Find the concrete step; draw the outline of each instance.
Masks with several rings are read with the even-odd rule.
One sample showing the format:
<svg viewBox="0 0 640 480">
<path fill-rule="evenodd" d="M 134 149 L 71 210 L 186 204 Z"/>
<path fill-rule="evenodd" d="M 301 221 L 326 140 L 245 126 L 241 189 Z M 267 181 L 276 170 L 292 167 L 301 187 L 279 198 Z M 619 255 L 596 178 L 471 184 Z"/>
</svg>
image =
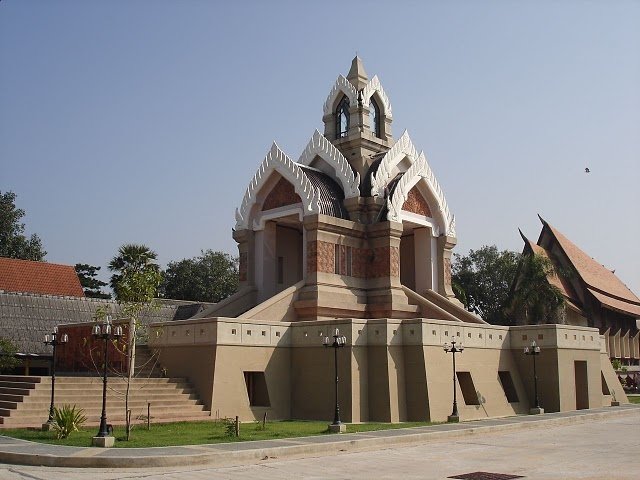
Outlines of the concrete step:
<svg viewBox="0 0 640 480">
<path fill-rule="evenodd" d="M 133 378 L 131 385 L 129 407 L 135 417 L 146 416 L 148 403 L 151 403 L 151 414 L 153 418 L 177 421 L 187 418 L 208 418 L 210 414 L 199 400 L 195 391 L 184 378 Z M 0 426 L 5 428 L 22 426 L 38 427 L 47 420 L 50 402 L 51 377 L 28 377 L 39 381 L 20 382 L 5 378 L 6 386 L 0 387 Z M 57 376 L 56 380 L 55 405 L 60 406 L 66 404 L 75 405 L 82 408 L 90 424 L 99 422 L 102 406 L 102 393 L 103 385 L 101 377 L 81 377 Z M 107 400 L 107 410 L 110 422 L 124 421 L 125 415 L 124 408 L 127 379 L 119 377 L 109 377 Z"/>
<path fill-rule="evenodd" d="M 22 402 L 18 402 L 4 401 L 0 400 L 0 408 L 3 409 L 16 409 L 20 404 L 21 406 Z"/>
<path fill-rule="evenodd" d="M 21 382 L 40 383 L 43 377 L 31 376 L 27 376 L 5 375 L 0 375 L 0 381 Z"/>
<path fill-rule="evenodd" d="M 30 393 L 34 391 L 33 389 L 23 388 L 12 388 L 4 387 L 0 389 L 0 394 L 17 395 L 22 396 L 26 396 L 30 394 Z"/>
<path fill-rule="evenodd" d="M 3 415 L 5 421 L 22 421 L 27 422 L 37 420 L 43 417 L 48 417 L 49 408 L 31 412 L 25 412 L 19 415 L 13 416 Z M 125 409 L 124 408 L 124 403 L 120 404 L 107 404 L 107 411 L 108 417 L 124 418 Z M 175 408 L 170 406 L 163 407 L 151 407 L 151 413 L 152 417 L 157 416 L 171 416 L 175 417 Z M 201 406 L 194 406 L 187 408 L 181 408 L 181 416 L 190 415 L 199 415 L 203 413 L 209 414 L 210 413 Z M 83 414 L 89 418 L 99 418 L 102 410 L 101 406 L 96 408 L 83 409 Z M 134 416 L 146 416 L 147 412 L 147 408 L 145 404 L 143 408 L 135 408 L 131 406 L 129 408 Z"/>
<path fill-rule="evenodd" d="M 194 393 L 193 388 L 185 384 L 184 386 L 172 385 L 166 386 L 133 384 L 129 389 L 138 392 L 144 392 L 148 394 L 160 393 L 168 393 L 181 394 Z M 98 392 L 102 393 L 103 385 L 88 385 L 83 387 L 79 385 L 72 386 L 66 385 L 55 385 L 55 394 L 81 395 L 84 394 L 92 395 Z M 51 387 L 47 385 L 47 388 L 32 390 L 26 390 L 30 398 L 36 398 L 50 393 Z M 106 388 L 110 392 L 124 393 L 126 389 L 126 384 L 119 384 L 113 385 L 109 383 Z"/>
<path fill-rule="evenodd" d="M 182 416 L 178 419 L 173 415 L 154 415 L 152 411 L 151 420 L 151 424 L 166 423 L 171 423 L 177 421 L 211 421 L 211 417 L 208 411 Z M 18 421 L 15 419 L 4 418 L 0 417 L 0 429 L 7 428 L 28 428 L 39 427 L 48 420 L 48 415 L 30 419 L 28 422 Z M 125 421 L 124 416 L 111 415 L 108 411 L 108 423 L 114 425 L 124 425 Z M 100 423 L 100 416 L 96 416 L 88 419 L 83 426 L 89 427 L 93 426 L 97 427 Z M 132 423 L 138 428 L 146 424 L 146 418 L 132 416 Z"/>
<path fill-rule="evenodd" d="M 2 394 L 0 394 L 0 401 L 18 402 L 22 402 L 24 397 L 23 395 Z"/>
<path fill-rule="evenodd" d="M 103 377 L 95 375 L 93 376 L 76 376 L 56 375 L 56 385 L 61 384 L 78 384 L 83 385 L 97 383 L 102 385 Z M 183 383 L 188 384 L 187 378 L 177 377 L 166 378 L 162 377 L 152 377 L 148 378 L 143 376 L 139 376 L 132 379 L 135 382 L 141 382 L 157 384 L 168 384 Z M 108 376 L 108 383 L 121 383 L 126 382 L 126 378 L 118 376 Z M 51 385 L 51 377 L 43 377 L 40 383 Z"/>
<path fill-rule="evenodd" d="M 0 389 L 5 388 L 16 388 L 35 389 L 35 388 L 37 384 L 34 382 L 26 382 L 10 381 L 6 381 L 0 380 Z"/>
<path fill-rule="evenodd" d="M 200 403 L 195 403 L 189 400 L 178 400 L 174 399 L 162 401 L 156 401 L 148 402 L 143 400 L 133 400 L 129 399 L 129 408 L 146 409 L 149 402 L 152 409 L 160 408 L 187 409 L 194 407 L 199 410 L 205 407 Z M 6 406 L 0 407 L 0 410 L 17 410 L 17 413 L 11 413 L 12 416 L 17 415 L 27 415 L 32 412 L 48 411 L 51 402 L 43 402 L 35 404 L 16 404 L 19 406 Z M 97 410 L 101 409 L 102 403 L 101 398 L 94 401 L 88 401 L 78 402 L 74 404 L 56 400 L 55 406 L 60 407 L 63 405 L 76 405 L 86 411 L 93 409 Z M 107 408 L 124 406 L 126 400 L 122 399 L 107 399 Z"/>
</svg>

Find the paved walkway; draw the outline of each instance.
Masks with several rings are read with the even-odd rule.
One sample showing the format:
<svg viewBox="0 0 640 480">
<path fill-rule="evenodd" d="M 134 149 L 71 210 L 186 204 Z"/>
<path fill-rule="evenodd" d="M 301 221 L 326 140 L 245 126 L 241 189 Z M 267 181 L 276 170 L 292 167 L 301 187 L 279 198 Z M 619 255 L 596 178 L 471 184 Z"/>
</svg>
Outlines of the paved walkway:
<svg viewBox="0 0 640 480">
<path fill-rule="evenodd" d="M 452 475 L 477 471 L 479 464 L 468 461 L 475 458 L 495 473 L 513 473 L 514 459 L 520 473 L 526 463 L 548 464 L 552 455 L 559 456 L 559 461 L 576 468 L 581 463 L 587 472 L 596 472 L 591 464 L 599 459 L 600 472 L 608 472 L 608 476 L 575 477 L 571 478 L 640 478 L 640 464 L 635 453 L 640 446 L 640 406 L 627 405 L 619 407 L 532 416 L 522 416 L 462 423 L 352 434 L 317 436 L 291 439 L 194 446 L 129 449 L 109 449 L 66 447 L 38 444 L 0 436 L 0 462 L 65 467 L 95 467 L 89 475 L 94 480 L 101 478 L 243 478 L 234 471 L 262 478 L 355 478 L 367 470 L 365 466 L 372 463 L 367 458 L 385 459 L 385 466 L 396 465 L 394 472 L 408 478 L 446 478 L 426 475 L 430 470 L 422 470 L 419 477 L 412 477 L 411 468 L 389 451 L 412 452 L 420 458 L 442 451 L 434 460 L 442 460 L 443 451 L 454 453 L 454 446 L 466 445 L 462 454 L 453 456 L 444 465 L 459 464 Z M 285 474 L 273 465 L 287 466 L 303 460 L 287 460 L 302 457 L 321 457 L 328 455 L 364 457 L 363 470 L 344 477 L 346 465 L 342 460 L 317 458 L 304 460 L 331 466 L 338 470 L 310 475 L 299 475 L 285 468 Z M 83 470 L 0 465 L 0 479 L 83 478 L 71 472 L 88 472 Z M 560 449 L 563 444 L 580 446 L 580 461 L 565 456 Z M 506 459 L 493 454 L 498 451 L 488 447 L 499 437 L 505 439 L 501 448 L 509 453 Z M 381 470 L 375 469 L 364 478 L 395 478 Z M 569 478 L 565 475 L 558 475 L 558 461 L 552 468 L 557 476 L 543 476 L 535 478 Z M 577 429 L 595 430 L 601 429 L 592 439 Z M 572 431 L 574 436 L 558 444 L 560 436 Z M 611 452 L 614 442 L 623 442 Z M 145 468 L 145 471 L 129 470 L 133 467 Z M 197 477 L 196 472 L 206 472 L 206 476 Z M 46 475 L 35 474 L 46 470 Z M 265 475 L 270 470 L 274 475 Z"/>
</svg>

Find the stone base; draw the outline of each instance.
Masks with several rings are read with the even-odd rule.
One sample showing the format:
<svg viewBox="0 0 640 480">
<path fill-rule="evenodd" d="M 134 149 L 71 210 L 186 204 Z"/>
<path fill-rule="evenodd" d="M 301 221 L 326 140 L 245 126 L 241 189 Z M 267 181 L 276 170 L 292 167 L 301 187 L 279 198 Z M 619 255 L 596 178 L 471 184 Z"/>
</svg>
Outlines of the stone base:
<svg viewBox="0 0 640 480">
<path fill-rule="evenodd" d="M 620 406 L 620 402 L 615 400 L 612 400 L 611 402 L 611 406 Z"/>
<path fill-rule="evenodd" d="M 529 414 L 534 415 L 540 414 L 544 414 L 544 410 L 545 409 L 537 407 L 539 408 L 534 407 L 529 410 Z"/>
<path fill-rule="evenodd" d="M 107 448 L 113 447 L 115 443 L 115 437 L 111 436 L 106 436 L 108 437 L 92 437 L 92 445 L 96 447 Z"/>
<path fill-rule="evenodd" d="M 329 424 L 328 426 L 328 430 L 332 433 L 345 433 L 346 431 L 346 425 L 345 423 L 341 423 L 339 424 Z"/>
<path fill-rule="evenodd" d="M 459 416 L 449 415 L 447 418 L 447 422 L 450 423 L 459 423 L 459 420 L 460 422 Z"/>
</svg>

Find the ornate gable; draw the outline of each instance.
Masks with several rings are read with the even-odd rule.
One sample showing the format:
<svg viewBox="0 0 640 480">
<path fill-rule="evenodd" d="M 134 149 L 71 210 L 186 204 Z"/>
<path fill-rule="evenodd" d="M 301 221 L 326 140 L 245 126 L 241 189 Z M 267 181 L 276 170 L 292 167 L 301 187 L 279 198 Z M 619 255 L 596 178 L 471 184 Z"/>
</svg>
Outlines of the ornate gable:
<svg viewBox="0 0 640 480">
<path fill-rule="evenodd" d="M 262 209 L 263 211 L 294 204 L 301 203 L 302 201 L 300 197 L 296 193 L 293 185 L 283 178 L 282 177 L 272 189 L 263 203 Z"/>
<path fill-rule="evenodd" d="M 423 196 L 418 189 L 416 185 L 408 192 L 407 198 L 402 206 L 402 210 L 414 213 L 428 217 L 432 217 L 431 212 L 427 203 Z"/>
</svg>

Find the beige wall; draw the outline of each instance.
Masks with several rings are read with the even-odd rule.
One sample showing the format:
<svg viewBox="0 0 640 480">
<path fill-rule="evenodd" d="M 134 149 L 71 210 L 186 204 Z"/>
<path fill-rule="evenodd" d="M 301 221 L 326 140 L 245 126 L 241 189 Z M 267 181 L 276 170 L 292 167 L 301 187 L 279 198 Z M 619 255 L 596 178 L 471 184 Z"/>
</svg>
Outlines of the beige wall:
<svg viewBox="0 0 640 480">
<path fill-rule="evenodd" d="M 577 407 L 576 385 L 581 386 L 580 374 L 576 383 L 576 361 L 586 366 L 584 402 L 589 408 L 610 404 L 611 398 L 602 394 L 601 371 L 619 401 L 627 401 L 606 358 L 604 343 L 595 328 L 555 325 L 507 327 L 428 319 L 350 319 L 285 322 L 221 318 L 170 322 L 151 326 L 150 345 L 161 350 L 161 361 L 171 374 L 189 378 L 214 416 L 239 416 L 243 420 L 259 419 L 266 410 L 269 418 L 333 419 L 334 399 L 334 350 L 322 347 L 323 336 L 331 336 L 337 327 L 347 339 L 347 346 L 339 350 L 340 405 L 342 419 L 347 422 L 428 420 L 444 422 L 452 410 L 453 390 L 452 355 L 443 351 L 442 344 L 452 338 L 465 344 L 464 352 L 456 355 L 457 372 L 468 372 L 473 382 L 470 405 L 466 403 L 460 383 L 456 382 L 459 413 L 462 421 L 526 413 L 533 404 L 532 358 L 523 354 L 523 347 L 535 339 L 542 352 L 537 358 L 539 395 L 542 408 L 550 412 L 572 410 Z M 267 407 L 250 407 L 243 372 L 264 372 L 271 405 Z M 500 382 L 499 371 L 509 372 L 518 400 L 510 403 Z"/>
<path fill-rule="evenodd" d="M 198 346 L 191 345 L 187 346 L 174 346 L 160 349 L 159 363 L 167 369 L 167 375 L 170 377 L 179 377 L 186 378 L 195 389 L 198 396 L 208 410 L 212 410 L 214 371 L 214 367 L 216 355 L 216 351 L 215 347 L 208 345 Z"/>
<path fill-rule="evenodd" d="M 242 421 L 249 421 L 261 419 L 266 411 L 269 419 L 286 419 L 291 418 L 290 398 L 290 371 L 291 361 L 289 348 L 284 348 L 253 346 L 243 348 L 227 345 L 221 345 L 216 348 L 216 357 L 213 390 L 212 413 L 221 417 L 230 417 L 239 416 Z M 270 407 L 258 406 L 250 406 L 243 372 L 264 372 L 270 403 Z"/>
</svg>

